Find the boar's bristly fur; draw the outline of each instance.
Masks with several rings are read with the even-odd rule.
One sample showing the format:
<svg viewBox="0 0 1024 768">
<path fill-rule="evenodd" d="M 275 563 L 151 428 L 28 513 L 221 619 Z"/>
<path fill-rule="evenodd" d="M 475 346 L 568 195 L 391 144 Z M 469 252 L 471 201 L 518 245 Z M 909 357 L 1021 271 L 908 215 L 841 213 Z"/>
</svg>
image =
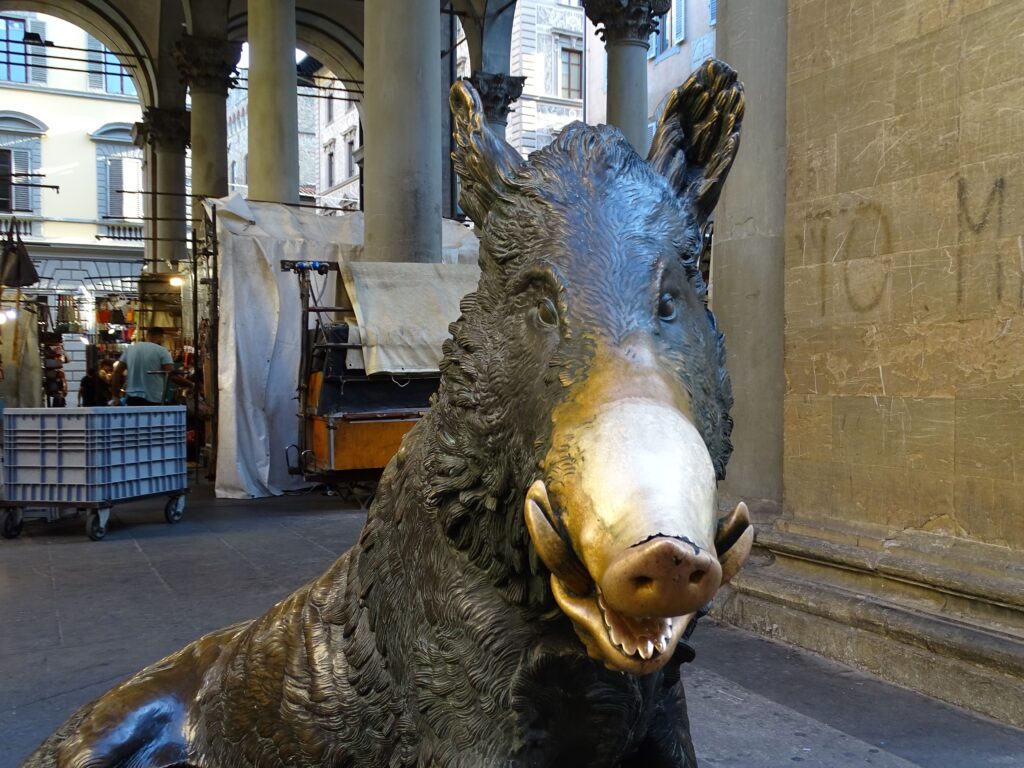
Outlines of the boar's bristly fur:
<svg viewBox="0 0 1024 768">
<path fill-rule="evenodd" d="M 617 129 L 572 124 L 548 147 L 524 160 L 486 129 L 477 94 L 461 82 L 452 88 L 456 165 L 462 181 L 462 204 L 479 228 L 481 275 L 478 290 L 464 298 L 443 351 L 441 384 L 429 413 L 413 428 L 386 469 L 358 542 L 323 574 L 256 619 L 208 635 L 129 679 L 78 711 L 25 762 L 25 768 L 225 768 L 457 766 L 482 767 L 570 766 L 643 768 L 696 766 L 678 668 L 686 647 L 652 675 L 614 672 L 591 658 L 551 593 L 551 574 L 538 556 L 523 517 L 524 500 L 552 443 L 552 411 L 586 381 L 599 354 L 643 335 L 648 355 L 681 383 L 693 421 L 720 479 L 728 459 L 731 397 L 721 337 L 708 310 L 698 264 L 704 227 L 735 154 L 743 108 L 742 89 L 727 65 L 708 61 L 669 101 L 648 162 L 639 157 Z M 681 276 L 672 298 L 681 320 L 662 332 L 657 313 L 662 276 L 675 270 Z"/>
</svg>

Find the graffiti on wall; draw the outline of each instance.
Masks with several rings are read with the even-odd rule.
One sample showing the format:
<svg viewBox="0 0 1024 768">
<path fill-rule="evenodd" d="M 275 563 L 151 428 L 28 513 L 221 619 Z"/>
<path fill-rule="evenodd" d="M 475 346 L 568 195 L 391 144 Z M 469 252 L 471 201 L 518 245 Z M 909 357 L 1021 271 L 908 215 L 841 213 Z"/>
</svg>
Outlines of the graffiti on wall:
<svg viewBox="0 0 1024 768">
<path fill-rule="evenodd" d="M 893 222 L 884 207 L 876 201 L 860 200 L 848 205 L 826 207 L 809 211 L 803 221 L 801 246 L 808 261 L 817 265 L 816 300 L 819 316 L 826 316 L 829 288 L 829 265 L 837 266 L 832 288 L 855 314 L 865 314 L 877 309 L 893 288 L 892 281 Z M 966 179 L 957 175 L 955 188 L 958 225 L 957 243 L 952 249 L 950 269 L 955 278 L 957 303 L 961 307 L 968 298 L 970 265 L 964 246 L 981 239 L 1004 238 L 1004 215 L 1007 183 L 1004 177 L 996 177 L 983 193 L 972 192 Z M 1018 306 L 1024 308 L 1024 234 L 1019 239 L 1022 264 L 1015 272 L 1017 286 L 1007 286 L 1012 279 L 998 254 L 993 254 L 981 267 L 989 272 L 980 279 L 997 302 L 1003 302 L 1007 291 L 1015 287 Z M 864 258 L 879 257 L 881 270 L 870 280 L 855 271 L 863 268 Z"/>
</svg>

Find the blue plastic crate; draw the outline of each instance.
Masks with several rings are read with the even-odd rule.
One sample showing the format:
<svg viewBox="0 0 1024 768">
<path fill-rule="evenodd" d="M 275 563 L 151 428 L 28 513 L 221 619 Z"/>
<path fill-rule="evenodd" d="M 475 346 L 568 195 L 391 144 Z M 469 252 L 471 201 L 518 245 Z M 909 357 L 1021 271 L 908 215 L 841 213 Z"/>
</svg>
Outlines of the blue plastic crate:
<svg viewBox="0 0 1024 768">
<path fill-rule="evenodd" d="M 126 500 L 134 497 L 186 489 L 187 481 L 185 437 L 186 425 L 184 406 L 134 408 L 7 409 L 4 413 L 4 471 L 6 498 L 11 501 L 34 502 L 96 502 Z"/>
</svg>

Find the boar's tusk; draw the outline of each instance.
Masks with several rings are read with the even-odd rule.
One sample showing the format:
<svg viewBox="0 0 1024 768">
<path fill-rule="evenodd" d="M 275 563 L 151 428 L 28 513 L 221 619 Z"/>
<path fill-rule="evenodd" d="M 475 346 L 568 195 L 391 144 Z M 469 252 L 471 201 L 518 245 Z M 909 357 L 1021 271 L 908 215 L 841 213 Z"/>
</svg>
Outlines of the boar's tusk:
<svg viewBox="0 0 1024 768">
<path fill-rule="evenodd" d="M 545 485 L 542 480 L 536 480 L 528 492 L 524 506 L 524 515 L 530 536 L 538 555 L 547 567 L 567 588 L 580 595 L 590 594 L 593 587 L 593 582 L 585 568 L 568 545 L 555 529 L 550 518 L 551 512 Z"/>
<path fill-rule="evenodd" d="M 752 547 L 754 531 L 746 504 L 741 501 L 732 513 L 718 521 L 715 542 L 715 546 L 722 569 L 722 584 L 726 583 L 738 572 L 749 556 Z"/>
</svg>

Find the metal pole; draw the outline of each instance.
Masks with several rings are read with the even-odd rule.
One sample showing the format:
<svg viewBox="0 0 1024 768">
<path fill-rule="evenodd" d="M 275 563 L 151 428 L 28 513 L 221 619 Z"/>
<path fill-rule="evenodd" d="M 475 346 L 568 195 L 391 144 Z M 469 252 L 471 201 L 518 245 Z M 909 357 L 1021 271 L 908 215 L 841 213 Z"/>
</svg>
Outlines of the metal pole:
<svg viewBox="0 0 1024 768">
<path fill-rule="evenodd" d="M 211 288 L 211 356 L 212 381 L 211 392 L 212 399 L 211 410 L 211 466 L 208 473 L 210 479 L 215 478 L 216 470 L 217 446 L 219 411 L 219 356 L 218 352 L 219 342 L 219 245 L 217 237 L 217 207 L 214 203 L 211 207 L 211 259 L 212 265 Z"/>
<path fill-rule="evenodd" d="M 298 378 L 299 419 L 299 432 L 298 437 L 300 449 L 300 464 L 305 446 L 305 431 L 308 401 L 308 378 L 307 373 L 309 350 L 309 335 L 308 328 L 309 318 L 310 282 L 309 271 L 301 270 L 298 275 L 299 279 L 301 308 L 300 355 Z"/>
<path fill-rule="evenodd" d="M 194 227 L 191 232 L 192 248 L 191 260 L 192 282 L 192 295 L 193 345 L 193 371 L 197 369 L 197 362 L 199 358 L 198 329 L 198 289 L 199 285 L 198 272 L 198 260 L 197 231 Z M 198 383 L 193 379 L 193 417 L 197 426 L 200 422 L 199 417 L 200 410 L 199 405 L 199 390 Z M 198 440 L 195 444 L 197 451 L 196 456 L 198 460 Z"/>
</svg>

